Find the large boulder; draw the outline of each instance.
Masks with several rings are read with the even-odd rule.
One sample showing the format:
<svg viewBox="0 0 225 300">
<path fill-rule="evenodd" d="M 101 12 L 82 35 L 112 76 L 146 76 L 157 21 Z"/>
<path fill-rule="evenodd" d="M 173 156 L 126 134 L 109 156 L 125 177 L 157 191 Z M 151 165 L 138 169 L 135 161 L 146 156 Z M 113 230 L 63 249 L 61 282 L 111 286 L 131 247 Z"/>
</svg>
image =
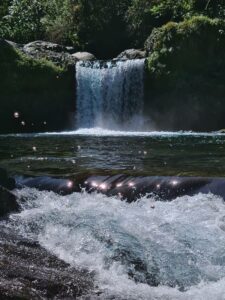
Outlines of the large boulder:
<svg viewBox="0 0 225 300">
<path fill-rule="evenodd" d="M 124 51 L 117 56 L 116 59 L 125 60 L 139 59 L 143 59 L 147 57 L 147 54 L 145 50 L 133 49 L 128 49 Z"/>
<path fill-rule="evenodd" d="M 73 54 L 72 53 L 72 57 L 76 59 L 77 60 L 87 61 L 91 60 L 95 60 L 97 58 L 94 55 L 88 52 L 77 52 Z"/>
<path fill-rule="evenodd" d="M 18 231 L 14 228 L 0 224 L 0 234 L 1 238 L 0 249 L 0 299 L 4 300 L 13 299 L 23 300 L 38 299 L 69 299 L 81 299 L 83 294 L 85 299 L 92 299 L 92 296 L 87 297 L 85 295 L 92 294 L 95 300 L 95 294 L 94 275 L 84 270 L 76 269 L 72 267 L 44 249 L 37 242 L 30 239 L 26 239 L 18 234 Z"/>
<path fill-rule="evenodd" d="M 61 45 L 49 42 L 43 41 L 34 41 L 24 45 L 23 49 L 22 49 L 25 54 L 33 58 L 38 59 L 43 59 L 43 58 L 51 61 L 55 64 L 61 66 L 73 65 L 76 61 L 75 57 L 71 55 L 75 50 L 73 47 L 68 47 Z"/>
</svg>

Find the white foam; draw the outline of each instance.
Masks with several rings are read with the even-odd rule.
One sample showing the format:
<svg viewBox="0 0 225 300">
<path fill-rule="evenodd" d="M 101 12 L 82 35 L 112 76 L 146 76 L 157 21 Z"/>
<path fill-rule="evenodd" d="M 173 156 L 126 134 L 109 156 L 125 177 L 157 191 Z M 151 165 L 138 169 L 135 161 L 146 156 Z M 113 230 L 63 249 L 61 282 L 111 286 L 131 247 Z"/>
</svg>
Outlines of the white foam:
<svg viewBox="0 0 225 300">
<path fill-rule="evenodd" d="M 106 136 L 113 137 L 118 137 L 122 136 L 126 137 L 177 137 L 181 136 L 212 137 L 216 137 L 225 136 L 225 133 L 215 132 L 204 132 L 182 131 L 129 131 L 113 130 L 105 129 L 98 127 L 93 128 L 87 128 L 79 129 L 74 131 L 52 132 L 39 133 L 21 134 L 9 134 L 1 135 L 0 137 L 21 137 L 28 138 L 32 137 L 59 136 L 87 136 L 108 137 Z"/>
<path fill-rule="evenodd" d="M 37 240 L 47 249 L 72 265 L 81 268 L 85 267 L 96 273 L 96 279 L 100 289 L 104 291 L 102 299 L 106 299 L 110 294 L 123 299 L 200 299 L 225 299 L 225 257 L 224 253 L 225 245 L 225 209 L 224 202 L 219 198 L 213 195 L 199 195 L 191 197 L 187 196 L 179 198 L 172 202 L 156 202 L 152 199 L 143 198 L 138 202 L 130 204 L 121 201 L 117 198 L 97 194 L 75 193 L 69 196 L 60 196 L 50 192 L 41 192 L 30 189 L 25 189 L 17 193 L 28 200 L 22 203 L 23 212 L 11 216 L 12 226 L 18 227 L 21 233 Z M 151 273 L 161 284 L 157 287 L 153 287 L 144 282 Z M 186 291 L 182 292 L 176 287 L 169 287 L 168 284 L 176 284 L 184 287 Z M 135 282 L 128 274 L 132 272 L 139 283 Z M 142 263 L 142 269 L 134 269 L 137 261 L 137 268 Z M 155 209 L 151 209 L 153 201 Z"/>
</svg>

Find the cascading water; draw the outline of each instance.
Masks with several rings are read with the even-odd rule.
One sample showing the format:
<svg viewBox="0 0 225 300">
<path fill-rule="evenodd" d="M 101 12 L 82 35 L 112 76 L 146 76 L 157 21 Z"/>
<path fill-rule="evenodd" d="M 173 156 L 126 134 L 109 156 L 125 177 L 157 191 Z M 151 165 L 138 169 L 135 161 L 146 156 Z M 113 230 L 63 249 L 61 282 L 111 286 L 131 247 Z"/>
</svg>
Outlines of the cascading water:
<svg viewBox="0 0 225 300">
<path fill-rule="evenodd" d="M 116 61 L 109 61 L 105 62 L 101 61 L 87 62 L 77 62 L 76 67 L 77 95 L 77 128 L 85 128 L 100 127 L 108 129 L 128 129 L 137 130 L 142 128 L 143 123 L 142 119 L 144 88 L 144 59 L 134 59 L 136 60 Z"/>
</svg>

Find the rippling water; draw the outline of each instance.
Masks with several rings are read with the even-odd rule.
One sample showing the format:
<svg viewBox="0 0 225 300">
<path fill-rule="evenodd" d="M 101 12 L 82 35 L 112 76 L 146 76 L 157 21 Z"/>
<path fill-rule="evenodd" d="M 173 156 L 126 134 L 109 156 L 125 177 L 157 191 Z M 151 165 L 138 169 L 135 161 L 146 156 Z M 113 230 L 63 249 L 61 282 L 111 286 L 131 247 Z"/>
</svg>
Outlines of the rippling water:
<svg viewBox="0 0 225 300">
<path fill-rule="evenodd" d="M 96 129 L 90 130 L 80 130 L 74 133 L 48 134 L 0 136 L 0 163 L 12 173 L 22 173 L 38 175 L 48 175 L 71 176 L 86 172 L 113 173 L 122 172 L 132 174 L 160 175 L 201 176 L 225 176 L 225 135 L 212 133 L 213 134 L 200 133 L 196 134 L 189 132 L 184 133 L 158 132 L 147 133 L 108 131 Z"/>
<path fill-rule="evenodd" d="M 162 202 L 143 197 L 137 202 L 129 204 L 115 197 L 108 197 L 98 194 L 74 193 L 68 196 L 62 196 L 51 193 L 26 188 L 16 192 L 27 200 L 20 203 L 22 210 L 19 214 L 11 215 L 8 225 L 27 237 L 39 242 L 42 246 L 73 266 L 83 268 L 93 271 L 96 283 L 101 291 L 99 299 L 191 299 L 219 299 L 225 299 L 225 208 L 223 199 L 211 194 L 180 197 L 171 202 Z M 0 165 L 7 168 L 11 174 L 49 175 L 70 177 L 85 173 L 101 174 L 110 173 L 121 173 L 155 175 L 166 175 L 225 176 L 225 136 L 220 134 L 166 133 L 126 133 L 94 130 L 79 131 L 74 133 L 6 136 L 0 136 Z"/>
</svg>

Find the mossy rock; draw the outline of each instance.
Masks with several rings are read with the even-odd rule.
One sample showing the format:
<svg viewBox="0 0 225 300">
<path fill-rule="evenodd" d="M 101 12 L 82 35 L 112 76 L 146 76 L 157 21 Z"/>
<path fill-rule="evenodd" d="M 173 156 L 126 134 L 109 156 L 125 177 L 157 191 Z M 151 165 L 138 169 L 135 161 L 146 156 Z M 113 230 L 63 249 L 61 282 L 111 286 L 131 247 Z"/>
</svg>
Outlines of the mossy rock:
<svg viewBox="0 0 225 300">
<path fill-rule="evenodd" d="M 30 58 L 21 53 L 5 40 L 0 40 L 0 126 L 0 133 L 19 132 L 27 132 L 53 130 L 61 130 L 68 127 L 68 115 L 70 111 L 74 110 L 75 101 L 74 97 L 74 68 L 68 69 L 63 69 L 54 65 L 54 64 L 45 60 L 38 60 Z M 14 112 L 19 112 L 19 118 L 14 118 Z"/>
<path fill-rule="evenodd" d="M 225 60 L 225 22 L 222 20 L 198 16 L 180 23 L 171 22 L 160 28 L 154 30 L 146 42 L 145 47 L 149 54 L 147 66 L 146 93 L 147 91 L 147 109 L 152 112 L 153 119 L 160 128 L 167 129 L 208 130 L 216 130 L 225 126 Z"/>
</svg>

